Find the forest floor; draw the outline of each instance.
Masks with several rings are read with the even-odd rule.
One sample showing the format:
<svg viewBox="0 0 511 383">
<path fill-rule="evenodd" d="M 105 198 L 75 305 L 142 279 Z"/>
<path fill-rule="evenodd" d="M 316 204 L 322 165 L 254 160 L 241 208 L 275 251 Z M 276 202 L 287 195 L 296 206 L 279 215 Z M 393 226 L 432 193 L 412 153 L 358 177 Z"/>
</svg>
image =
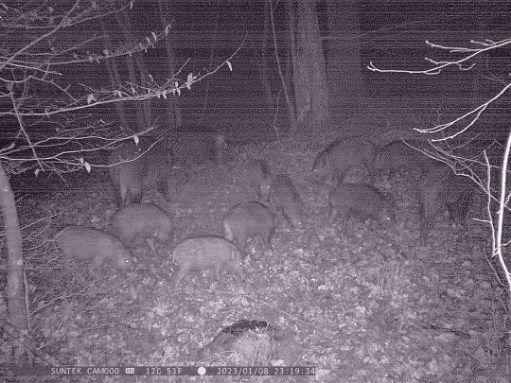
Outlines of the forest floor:
<svg viewBox="0 0 511 383">
<path fill-rule="evenodd" d="M 37 352 L 38 366 L 52 362 L 61 365 L 94 366 L 180 366 L 197 365 L 240 366 L 315 366 L 316 376 L 242 376 L 200 377 L 201 381 L 361 382 L 497 382 L 511 382 L 510 318 L 506 288 L 498 283 L 499 270 L 490 259 L 490 232 L 484 224 L 473 219 L 483 214 L 484 196 L 476 196 L 466 227 L 455 226 L 443 216 L 439 217 L 426 243 L 420 241 L 414 174 L 379 175 L 376 186 L 392 193 L 397 203 L 396 224 L 388 229 L 352 218 L 345 230 L 342 222 L 328 223 L 327 197 L 332 185 L 310 173 L 314 158 L 328 140 L 314 144 L 285 141 L 239 147 L 232 161 L 219 165 L 208 165 L 196 170 L 185 184 L 180 181 L 173 199 L 167 202 L 156 192 L 147 193 L 143 200 L 155 203 L 173 215 L 176 225 L 174 241 L 168 244 L 158 243 L 158 254 L 153 254 L 143 241 L 129 249 L 137 262 L 125 275 L 110 270 L 94 275 L 85 268 L 70 268 L 52 242 L 45 242 L 44 250 L 26 251 L 31 313 L 37 342 L 46 346 Z M 256 194 L 249 188 L 245 166 L 250 158 L 265 158 L 274 173 L 289 173 L 307 205 L 304 228 L 291 228 L 280 216 L 273 240 L 273 253 L 244 263 L 241 277 L 224 272 L 218 282 L 211 273 L 190 273 L 176 291 L 173 285 L 175 268 L 169 255 L 174 245 L 184 238 L 206 234 L 222 235 L 221 218 L 228 208 L 239 202 L 256 199 Z M 22 224 L 32 223 L 28 243 L 52 238 L 65 225 L 84 225 L 104 229 L 115 210 L 108 181 L 103 177 L 94 177 L 83 187 L 55 192 L 40 198 L 24 198 L 20 208 Z M 285 332 L 286 346 L 264 337 L 264 331 L 251 331 L 250 337 L 201 353 L 222 329 L 240 320 L 262 321 Z M 190 381 L 192 377 L 153 376 L 146 381 Z M 111 376 L 109 381 L 145 381 L 143 377 Z M 87 377 L 88 381 L 104 381 L 102 377 Z"/>
</svg>

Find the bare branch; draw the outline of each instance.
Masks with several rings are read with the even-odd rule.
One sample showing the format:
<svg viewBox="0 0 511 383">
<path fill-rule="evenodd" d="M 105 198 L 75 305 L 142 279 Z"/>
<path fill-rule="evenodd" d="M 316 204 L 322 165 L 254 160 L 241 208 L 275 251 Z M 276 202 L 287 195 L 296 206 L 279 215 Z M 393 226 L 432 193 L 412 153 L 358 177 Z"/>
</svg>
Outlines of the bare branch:
<svg viewBox="0 0 511 383">
<path fill-rule="evenodd" d="M 506 264 L 503 253 L 503 235 L 504 223 L 505 207 L 507 203 L 506 196 L 507 176 L 508 176 L 507 172 L 508 162 L 511 150 L 511 132 L 507 139 L 505 151 L 502 161 L 502 168 L 500 184 L 501 187 L 499 205 L 497 213 L 497 232 L 495 234 L 494 256 L 497 256 L 498 261 L 504 273 L 510 290 L 511 290 L 511 273 Z"/>
<path fill-rule="evenodd" d="M 474 44 L 483 45 L 482 48 L 450 47 L 432 43 L 426 40 L 426 44 L 436 49 L 446 50 L 450 53 L 469 53 L 469 54 L 457 60 L 447 61 L 439 61 L 426 57 L 425 60 L 435 65 L 432 68 L 423 70 L 384 69 L 380 69 L 370 62 L 367 68 L 373 72 L 388 73 L 400 73 L 415 74 L 436 75 L 442 72 L 443 69 L 452 66 L 456 66 L 461 70 L 470 70 L 475 64 L 473 63 L 467 64 L 470 60 L 483 53 L 493 50 L 499 49 L 511 43 L 511 39 L 506 39 L 501 41 L 492 43 L 488 42 L 485 43 L 473 41 L 470 42 Z"/>
<path fill-rule="evenodd" d="M 426 133 L 431 134 L 435 133 L 442 132 L 452 126 L 470 117 L 469 123 L 463 127 L 460 131 L 441 138 L 432 139 L 433 142 L 439 142 L 448 140 L 454 138 L 470 129 L 479 118 L 482 113 L 488 108 L 488 106 L 498 99 L 511 87 L 511 82 L 504 87 L 493 97 L 477 107 L 473 109 L 461 116 L 447 123 L 438 125 L 432 128 L 427 128 L 423 129 L 417 128 L 415 130 L 421 133 Z"/>
<path fill-rule="evenodd" d="M 431 128 L 415 128 L 419 133 L 437 135 L 430 139 L 431 143 L 443 144 L 446 146 L 433 145 L 436 151 L 423 153 L 448 165 L 457 174 L 471 178 L 487 196 L 486 208 L 487 212 L 487 219 L 478 219 L 490 227 L 492 238 L 492 256 L 497 257 L 497 261 L 506 279 L 508 288 L 511 294 L 511 273 L 504 259 L 503 250 L 511 241 L 505 239 L 503 234 L 505 214 L 511 214 L 510 204 L 511 194 L 508 189 L 508 162 L 511 149 L 511 131 L 508 135 L 502 162 L 497 165 L 491 163 L 487 152 L 489 148 L 482 150 L 483 160 L 470 158 L 457 154 L 459 148 L 451 148 L 450 143 L 456 139 L 461 139 L 464 134 L 471 130 L 479 119 L 489 106 L 504 95 L 511 88 L 511 83 L 505 82 L 497 94 L 466 113 L 446 123 L 438 124 Z M 424 70 L 400 70 L 379 69 L 371 61 L 367 68 L 372 71 L 383 73 L 399 73 L 433 75 L 438 75 L 447 67 L 456 66 L 459 70 L 466 71 L 472 69 L 476 63 L 472 61 L 476 57 L 493 50 L 501 49 L 511 43 L 511 39 L 506 39 L 496 42 L 489 40 L 471 42 L 475 47 L 454 47 L 426 42 L 431 48 L 447 51 L 451 54 L 461 54 L 462 58 L 440 61 L 427 58 L 425 59 L 434 66 Z M 492 188 L 492 171 L 498 171 L 500 179 L 498 191 Z M 454 127 L 458 127 L 457 131 L 448 131 Z M 493 206 L 498 205 L 496 212 Z M 465 146 L 469 140 L 465 139 Z M 478 172 L 482 168 L 482 175 Z"/>
<path fill-rule="evenodd" d="M 63 11 L 59 13 L 46 4 L 31 3 L 32 9 L 0 8 L 0 14 L 4 28 L 0 35 L 6 37 L 0 50 L 0 97 L 7 107 L 0 111 L 0 115 L 9 121 L 16 122 L 17 130 L 13 142 L 0 149 L 0 160 L 4 160 L 9 174 L 18 174 L 27 171 L 50 171 L 58 174 L 70 172 L 83 168 L 100 167 L 99 163 L 90 164 L 84 159 L 101 150 L 108 150 L 116 146 L 119 140 L 131 139 L 136 135 L 144 135 L 155 129 L 156 125 L 128 136 L 122 129 L 113 129 L 103 122 L 93 123 L 67 119 L 68 115 L 82 116 L 86 110 L 115 103 L 141 101 L 178 96 L 186 89 L 190 91 L 194 84 L 216 73 L 225 66 L 232 70 L 231 61 L 244 44 L 245 38 L 231 55 L 218 65 L 204 73 L 190 73 L 182 77 L 187 61 L 173 74 L 159 83 L 149 74 L 149 81 L 141 84 L 126 81 L 119 85 L 97 87 L 90 84 L 63 83 L 66 77 L 59 68 L 65 68 L 75 64 L 96 63 L 146 51 L 169 34 L 170 24 L 165 26 L 159 33 L 153 32 L 138 41 L 131 41 L 113 49 L 95 53 L 85 50 L 94 42 L 107 36 L 101 35 L 77 37 L 78 41 L 71 41 L 65 46 L 57 47 L 54 42 L 70 28 L 84 22 L 102 18 L 132 6 L 132 1 L 118 0 L 99 3 L 93 0 L 75 0 L 71 2 L 62 2 Z M 55 124 L 54 128 L 46 128 L 36 135 L 34 131 L 34 120 Z"/>
</svg>

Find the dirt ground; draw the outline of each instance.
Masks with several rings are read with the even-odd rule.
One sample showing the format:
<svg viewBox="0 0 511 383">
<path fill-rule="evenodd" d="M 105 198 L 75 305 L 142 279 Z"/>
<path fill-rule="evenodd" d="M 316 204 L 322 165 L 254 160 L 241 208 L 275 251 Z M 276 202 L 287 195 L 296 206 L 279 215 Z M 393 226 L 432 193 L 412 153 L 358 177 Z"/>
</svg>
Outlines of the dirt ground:
<svg viewBox="0 0 511 383">
<path fill-rule="evenodd" d="M 46 243 L 43 251 L 27 251 L 28 279 L 32 298 L 31 307 L 39 341 L 49 345 L 40 351 L 41 365 L 49 354 L 62 365 L 112 366 L 116 365 L 165 366 L 212 364 L 226 366 L 275 365 L 316 366 L 316 377 L 280 376 L 279 382 L 309 381 L 340 382 L 509 382 L 511 361 L 509 309 L 505 288 L 499 281 L 499 269 L 489 257 L 489 231 L 484 224 L 473 220 L 482 213 L 484 197 L 476 196 L 466 226 L 456 226 L 443 216 L 438 217 L 427 243 L 420 242 L 414 174 L 379 175 L 375 186 L 391 193 L 397 202 L 396 224 L 385 229 L 370 221 L 351 220 L 345 230 L 342 222 L 328 223 L 327 196 L 333 185 L 311 174 L 312 161 L 329 138 L 320 144 L 301 143 L 291 140 L 240 147 L 231 161 L 218 165 L 206 165 L 174 179 L 175 195 L 169 202 L 156 192 L 145 193 L 144 200 L 155 203 L 174 217 L 176 229 L 172 243 L 158 243 L 158 254 L 153 254 L 143 241 L 129 248 L 136 261 L 127 274 L 116 274 L 106 266 L 102 273 L 90 274 L 85 266 L 70 265 L 50 241 Z M 229 207 L 239 202 L 257 199 L 257 194 L 249 188 L 244 168 L 250 158 L 265 158 L 274 173 L 285 172 L 291 176 L 306 205 L 305 228 L 292 228 L 280 217 L 272 243 L 273 255 L 268 252 L 259 260 L 246 260 L 241 277 L 225 272 L 217 282 L 213 273 L 193 273 L 186 277 L 177 291 L 172 287 L 175 268 L 169 255 L 175 243 L 190 236 L 207 234 L 222 235 L 221 218 Z M 23 220 L 33 222 L 35 217 L 49 217 L 32 226 L 33 234 L 50 239 L 61 228 L 69 224 L 108 229 L 109 219 L 115 210 L 108 181 L 98 176 L 88 187 L 56 192 L 39 199 L 27 198 L 20 209 Z M 288 334 L 289 343 L 277 353 L 265 348 L 254 339 L 211 352 L 205 357 L 199 351 L 211 342 L 221 329 L 240 320 L 264 321 Z M 222 381 L 275 381 L 275 377 L 223 376 Z M 177 378 L 160 377 L 150 381 L 182 381 Z M 111 381 L 127 381 L 125 377 L 110 377 Z M 203 382 L 220 379 L 202 377 Z"/>
</svg>

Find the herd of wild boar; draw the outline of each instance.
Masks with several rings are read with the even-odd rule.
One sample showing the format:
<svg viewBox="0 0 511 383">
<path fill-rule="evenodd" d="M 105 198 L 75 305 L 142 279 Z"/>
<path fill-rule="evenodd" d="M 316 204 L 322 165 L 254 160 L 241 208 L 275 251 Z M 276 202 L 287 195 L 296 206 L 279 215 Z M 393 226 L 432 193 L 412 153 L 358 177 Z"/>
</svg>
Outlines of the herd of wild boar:
<svg viewBox="0 0 511 383">
<path fill-rule="evenodd" d="M 155 188 L 168 199 L 170 195 L 168 181 L 174 166 L 189 166 L 211 160 L 221 161 L 224 142 L 223 136 L 211 133 L 196 134 L 179 139 L 158 141 L 145 139 L 137 144 L 128 140 L 112 151 L 108 159 L 110 178 L 119 210 L 112 215 L 108 232 L 81 226 L 68 226 L 57 235 L 56 242 L 66 257 L 89 260 L 92 267 L 102 267 L 107 263 L 112 267 L 122 271 L 128 267 L 131 256 L 127 248 L 136 238 L 145 239 L 152 252 L 157 252 L 155 240 L 167 243 L 174 237 L 174 219 L 169 213 L 152 204 L 141 202 L 144 191 Z M 391 193 L 381 191 L 373 185 L 375 175 L 384 172 L 413 171 L 422 174 L 416 188 L 419 205 L 421 238 L 425 241 L 438 213 L 447 210 L 451 218 L 461 222 L 465 220 L 475 189 L 468 178 L 455 175 L 449 167 L 431 159 L 422 152 L 426 147 L 419 141 L 407 142 L 395 141 L 381 147 L 362 137 L 348 137 L 334 141 L 318 154 L 313 164 L 312 172 L 331 177 L 335 186 L 328 196 L 329 223 L 339 222 L 345 225 L 351 217 L 371 218 L 384 228 L 395 222 L 395 204 Z M 247 164 L 248 184 L 257 194 L 259 200 L 251 200 L 234 205 L 227 211 L 222 220 L 224 236 L 201 236 L 186 239 L 173 248 L 172 259 L 179 268 L 174 282 L 176 289 L 190 270 L 214 269 L 218 278 L 221 270 L 240 271 L 240 265 L 247 255 L 247 244 L 250 239 L 259 251 L 265 249 L 272 251 L 272 237 L 280 215 L 293 228 L 305 228 L 305 204 L 289 174 L 273 174 L 266 160 L 254 159 Z M 352 169 L 361 169 L 367 176 L 368 182 L 348 183 L 344 179 Z"/>
</svg>

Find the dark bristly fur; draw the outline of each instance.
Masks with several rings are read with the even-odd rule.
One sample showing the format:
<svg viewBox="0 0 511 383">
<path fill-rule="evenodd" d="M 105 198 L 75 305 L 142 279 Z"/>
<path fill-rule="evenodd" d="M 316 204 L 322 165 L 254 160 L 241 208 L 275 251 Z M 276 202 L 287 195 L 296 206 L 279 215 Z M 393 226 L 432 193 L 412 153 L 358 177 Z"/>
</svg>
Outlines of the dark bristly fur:
<svg viewBox="0 0 511 383">
<path fill-rule="evenodd" d="M 415 140 L 406 141 L 398 140 L 389 143 L 378 150 L 374 164 L 375 171 L 388 171 L 391 175 L 396 172 L 401 171 L 415 171 L 424 172 L 437 161 L 428 157 L 420 151 L 428 148 L 429 146 L 427 142 Z"/>
<path fill-rule="evenodd" d="M 391 224 L 394 220 L 393 203 L 385 195 L 372 185 L 363 183 L 348 184 L 340 184 L 332 191 L 329 197 L 330 213 L 330 222 L 332 223 L 339 217 L 345 226 L 350 216 L 356 216 L 362 219 L 370 217 L 374 219 L 381 224 L 386 226 Z"/>
<path fill-rule="evenodd" d="M 142 200 L 142 192 L 155 188 L 168 199 L 169 195 L 168 181 L 170 177 L 172 168 L 172 161 L 169 153 L 161 142 L 151 147 L 151 139 L 142 139 L 138 146 L 132 141 L 125 141 L 120 146 L 110 153 L 108 160 L 110 178 L 115 194 L 117 204 L 119 207 L 127 205 L 131 203 L 138 203 Z"/>
<path fill-rule="evenodd" d="M 130 204 L 117 211 L 111 218 L 112 231 L 118 236 L 122 243 L 128 245 L 137 237 L 144 238 L 155 253 L 156 251 L 154 243 L 154 239 L 166 242 L 170 240 L 172 236 L 174 227 L 173 223 L 173 219 L 169 216 L 167 212 L 152 204 Z"/>
<path fill-rule="evenodd" d="M 319 153 L 314 162 L 312 169 L 314 173 L 330 173 L 337 178 L 338 184 L 343 182 L 347 172 L 353 168 L 358 168 L 363 170 L 367 173 L 370 180 L 373 180 L 373 165 L 376 152 L 376 146 L 370 141 L 364 138 L 356 136 L 344 138 L 337 140 L 328 145 L 323 151 Z"/>
<path fill-rule="evenodd" d="M 220 271 L 225 269 L 240 273 L 240 266 L 243 259 L 242 255 L 238 248 L 224 238 L 212 236 L 202 236 L 188 239 L 182 242 L 175 247 L 173 251 L 173 261 L 177 264 L 179 269 L 175 281 L 176 290 L 184 276 L 192 270 L 214 269 L 217 280 L 220 278 Z"/>
<path fill-rule="evenodd" d="M 419 184 L 419 200 L 421 219 L 421 236 L 424 241 L 427 237 L 433 225 L 435 217 L 445 209 L 449 212 L 450 219 L 454 220 L 459 223 L 464 223 L 473 197 L 475 193 L 475 186 L 472 180 L 466 177 L 456 175 L 446 164 L 437 164 L 429 169 L 423 176 Z"/>
<path fill-rule="evenodd" d="M 248 238 L 256 238 L 265 242 L 271 249 L 271 239 L 275 226 L 275 219 L 273 214 L 268 207 L 261 203 L 256 201 L 250 201 L 233 206 L 225 215 L 223 221 L 223 225 L 226 238 L 231 241 L 245 254 L 245 250 Z"/>
<path fill-rule="evenodd" d="M 211 131 L 197 130 L 181 128 L 171 137 L 167 139 L 167 144 L 171 152 L 176 165 L 183 167 L 188 167 L 204 163 L 210 161 L 219 163 L 222 162 L 224 155 L 225 137 L 221 134 Z"/>
<path fill-rule="evenodd" d="M 304 203 L 291 178 L 286 174 L 280 174 L 270 178 L 269 183 L 267 200 L 271 208 L 275 210 L 280 210 L 289 223 L 293 227 L 303 227 L 304 209 Z"/>
<path fill-rule="evenodd" d="M 117 269 L 124 270 L 129 266 L 130 256 L 129 252 L 126 250 L 117 237 L 102 231 L 87 227 L 81 226 L 68 226 L 56 236 L 56 241 L 65 256 L 69 258 L 82 259 L 90 261 L 93 268 L 97 268 L 104 267 L 105 261 L 109 262 L 111 266 Z"/>
</svg>

